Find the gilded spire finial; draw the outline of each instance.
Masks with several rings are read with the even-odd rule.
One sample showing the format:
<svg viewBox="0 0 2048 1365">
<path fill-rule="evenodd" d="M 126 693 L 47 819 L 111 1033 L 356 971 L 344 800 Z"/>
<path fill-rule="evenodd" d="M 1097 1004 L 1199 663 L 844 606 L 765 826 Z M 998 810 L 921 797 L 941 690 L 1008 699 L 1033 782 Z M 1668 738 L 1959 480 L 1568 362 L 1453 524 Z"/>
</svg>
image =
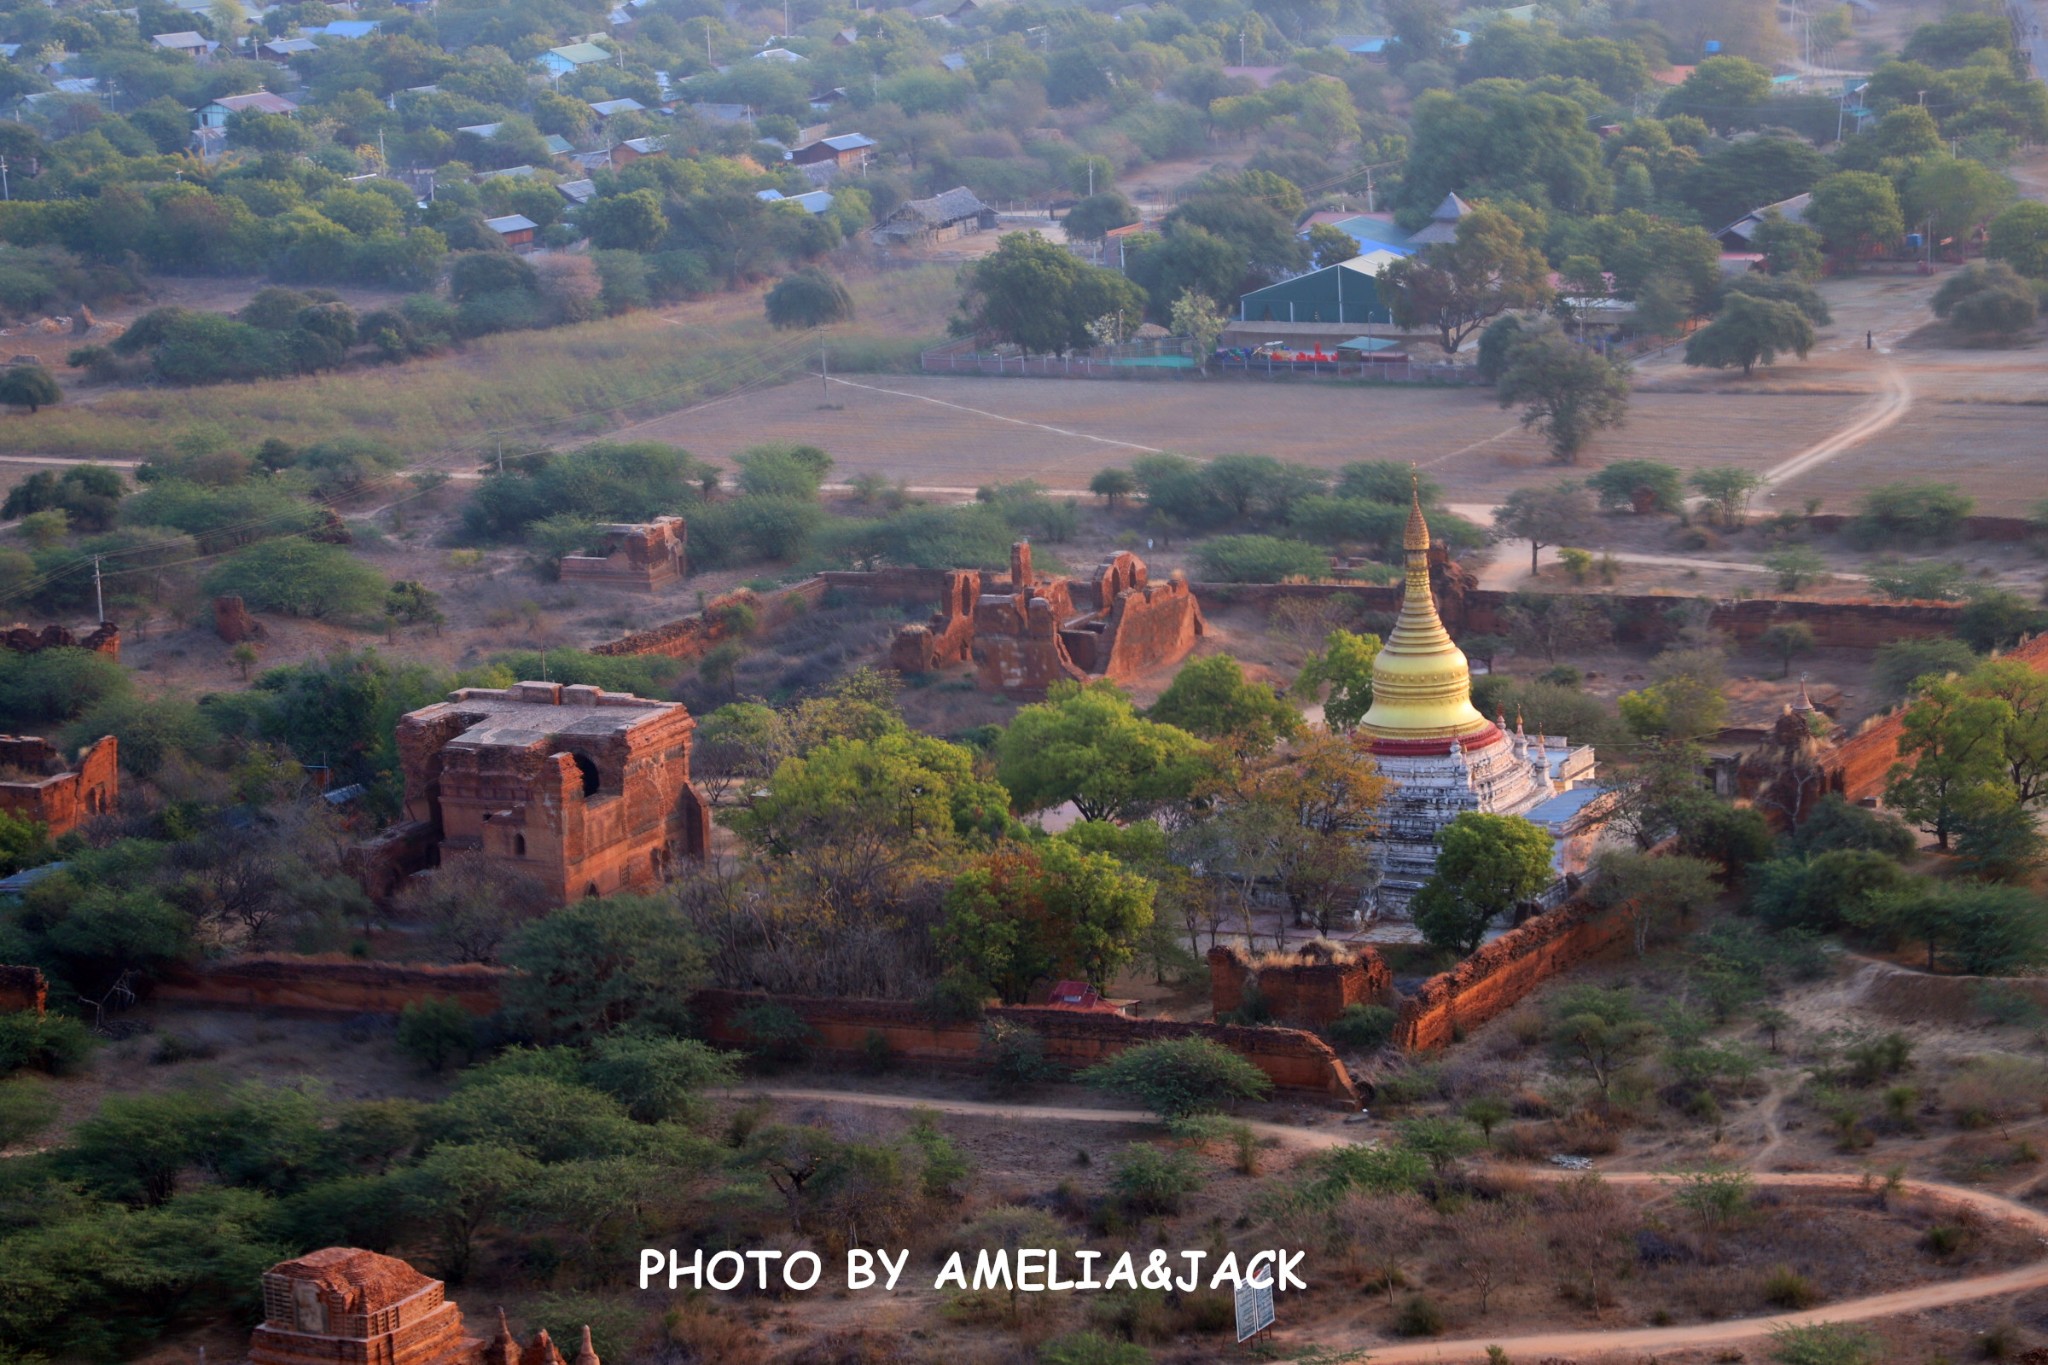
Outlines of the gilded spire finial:
<svg viewBox="0 0 2048 1365">
<path fill-rule="evenodd" d="M 1360 725 L 1367 733 L 1383 739 L 1445 740 L 1487 729 L 1487 721 L 1471 706 L 1469 665 L 1446 631 L 1437 609 L 1430 578 L 1430 534 L 1420 500 L 1419 469 L 1411 465 L 1411 506 L 1403 537 L 1406 578 L 1400 612 L 1373 666 L 1373 704 Z"/>
</svg>

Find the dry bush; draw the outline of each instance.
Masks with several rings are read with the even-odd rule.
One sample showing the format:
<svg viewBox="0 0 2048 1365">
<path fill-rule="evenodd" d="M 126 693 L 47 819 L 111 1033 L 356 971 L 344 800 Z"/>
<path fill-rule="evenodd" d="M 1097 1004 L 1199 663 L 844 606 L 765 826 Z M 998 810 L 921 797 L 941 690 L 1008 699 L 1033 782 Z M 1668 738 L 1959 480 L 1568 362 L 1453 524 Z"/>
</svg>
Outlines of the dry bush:
<svg viewBox="0 0 2048 1365">
<path fill-rule="evenodd" d="M 892 1365 L 906 1358 L 902 1340 L 894 1334 L 863 1329 L 829 1333 L 814 1340 L 788 1358 L 787 1365 Z"/>
<path fill-rule="evenodd" d="M 1971 1058 L 1959 1066 L 1941 1089 L 1941 1104 L 1958 1126 L 1968 1130 L 1995 1126 L 2002 1129 L 2014 1121 L 2048 1111 L 2048 1067 L 2035 1060 L 2013 1056 L 1987 1055 Z"/>
<path fill-rule="evenodd" d="M 671 1308 L 663 1317 L 661 1345 L 654 1352 L 659 1365 L 761 1365 L 768 1360 L 768 1345 L 756 1328 L 702 1295 L 692 1295 Z"/>
</svg>

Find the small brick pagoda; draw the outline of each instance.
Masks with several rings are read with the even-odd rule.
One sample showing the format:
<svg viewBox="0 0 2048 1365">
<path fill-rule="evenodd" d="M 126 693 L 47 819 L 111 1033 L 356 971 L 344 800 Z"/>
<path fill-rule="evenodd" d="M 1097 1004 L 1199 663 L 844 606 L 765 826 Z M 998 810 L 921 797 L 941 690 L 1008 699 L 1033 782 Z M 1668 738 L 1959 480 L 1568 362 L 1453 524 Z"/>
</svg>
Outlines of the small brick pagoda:
<svg viewBox="0 0 2048 1365">
<path fill-rule="evenodd" d="M 88 820 L 115 810 L 119 795 L 118 738 L 108 735 L 83 748 L 74 761 L 67 761 L 58 747 L 42 737 L 0 735 L 0 811 L 45 825 L 52 839 L 73 831 Z"/>
<path fill-rule="evenodd" d="M 486 857 L 537 879 L 560 901 L 659 884 L 681 858 L 704 858 L 710 839 L 710 805 L 689 781 L 694 720 L 684 706 L 585 686 L 528 681 L 506 689 L 467 688 L 401 719 L 397 731 L 409 825 L 393 832 L 420 846 L 437 847 L 442 862 L 454 857 Z"/>
<path fill-rule="evenodd" d="M 488 1342 L 467 1333 L 459 1306 L 446 1298 L 444 1285 L 399 1259 L 355 1248 L 331 1247 L 274 1266 L 262 1276 L 264 1318 L 253 1334 L 247 1358 L 249 1365 L 564 1365 L 564 1358 L 543 1329 L 523 1348 L 513 1336 L 501 1310 L 496 1333 Z M 573 1365 L 600 1365 L 586 1325 Z"/>
</svg>

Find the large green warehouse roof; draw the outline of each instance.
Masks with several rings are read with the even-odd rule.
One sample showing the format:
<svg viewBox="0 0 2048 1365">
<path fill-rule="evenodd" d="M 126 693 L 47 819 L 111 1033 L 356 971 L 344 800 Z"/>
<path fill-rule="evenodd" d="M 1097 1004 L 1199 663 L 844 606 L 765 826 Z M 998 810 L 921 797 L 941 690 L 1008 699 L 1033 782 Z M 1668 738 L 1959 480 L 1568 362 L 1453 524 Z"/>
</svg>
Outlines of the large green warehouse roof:
<svg viewBox="0 0 2048 1365">
<path fill-rule="evenodd" d="M 1376 276 L 1381 267 L 1401 258 L 1394 253 L 1382 251 L 1369 253 L 1247 293 L 1240 300 L 1239 321 L 1311 322 L 1391 325 L 1391 315 L 1379 298 Z"/>
</svg>

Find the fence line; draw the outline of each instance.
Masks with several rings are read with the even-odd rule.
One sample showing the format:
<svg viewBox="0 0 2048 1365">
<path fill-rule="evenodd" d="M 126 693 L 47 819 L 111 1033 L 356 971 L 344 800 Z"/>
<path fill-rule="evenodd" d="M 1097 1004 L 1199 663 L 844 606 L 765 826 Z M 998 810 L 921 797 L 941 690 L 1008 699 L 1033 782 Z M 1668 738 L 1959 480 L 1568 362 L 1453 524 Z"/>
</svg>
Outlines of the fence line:
<svg viewBox="0 0 2048 1365">
<path fill-rule="evenodd" d="M 1206 371 L 1193 367 L 1124 364 L 1081 356 L 1010 356 L 938 349 L 922 353 L 919 366 L 925 373 L 959 373 L 1003 377 L 1042 377 L 1129 380 L 1163 380 L 1196 381 L 1208 378 L 1239 377 L 1274 380 L 1299 379 L 1362 382 L 1469 385 L 1481 382 L 1472 367 L 1447 364 L 1331 360 L 1295 362 L 1237 358 L 1212 360 Z"/>
</svg>

